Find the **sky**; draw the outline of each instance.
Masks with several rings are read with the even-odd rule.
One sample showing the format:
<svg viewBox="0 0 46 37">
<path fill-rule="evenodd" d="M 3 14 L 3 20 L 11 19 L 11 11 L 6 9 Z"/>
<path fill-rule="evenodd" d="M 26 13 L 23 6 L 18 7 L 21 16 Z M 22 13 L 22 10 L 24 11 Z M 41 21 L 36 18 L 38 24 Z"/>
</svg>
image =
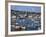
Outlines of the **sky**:
<svg viewBox="0 0 46 37">
<path fill-rule="evenodd" d="M 15 5 L 11 5 L 11 9 L 14 10 L 25 11 L 35 12 L 39 13 L 37 12 L 41 12 L 41 7 L 39 6 L 40 7 L 36 6 L 23 6 Z"/>
</svg>

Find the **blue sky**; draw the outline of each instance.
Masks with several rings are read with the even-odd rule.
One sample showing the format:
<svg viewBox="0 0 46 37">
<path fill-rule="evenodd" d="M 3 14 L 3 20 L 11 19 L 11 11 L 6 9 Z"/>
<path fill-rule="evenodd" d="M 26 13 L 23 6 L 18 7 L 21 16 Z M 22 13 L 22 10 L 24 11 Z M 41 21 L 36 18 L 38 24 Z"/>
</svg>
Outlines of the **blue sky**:
<svg viewBox="0 0 46 37">
<path fill-rule="evenodd" d="M 41 12 L 41 7 L 35 6 L 23 6 L 11 5 L 11 9 L 14 10 L 25 11 L 36 12 Z"/>
</svg>

